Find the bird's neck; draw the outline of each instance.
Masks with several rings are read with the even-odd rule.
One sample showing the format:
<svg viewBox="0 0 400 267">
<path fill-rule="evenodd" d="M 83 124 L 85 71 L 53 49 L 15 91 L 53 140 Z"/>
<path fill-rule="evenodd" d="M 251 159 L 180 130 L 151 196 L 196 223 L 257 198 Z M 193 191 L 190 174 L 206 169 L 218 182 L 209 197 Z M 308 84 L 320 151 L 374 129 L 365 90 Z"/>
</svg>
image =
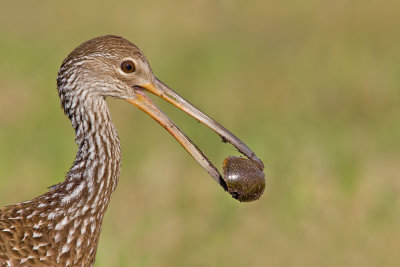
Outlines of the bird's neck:
<svg viewBox="0 0 400 267">
<path fill-rule="evenodd" d="M 82 102 L 69 117 L 76 132 L 76 142 L 79 147 L 74 163 L 67 175 L 65 181 L 53 187 L 51 191 L 44 195 L 47 203 L 55 203 L 53 211 L 49 206 L 47 218 L 54 220 L 49 225 L 49 230 L 54 230 L 54 242 L 60 246 L 58 253 L 62 260 L 63 254 L 79 254 L 83 257 L 94 258 L 101 229 L 102 220 L 113 192 L 118 181 L 120 170 L 120 162 L 121 156 L 119 139 L 113 126 L 107 106 L 103 97 Z"/>
<path fill-rule="evenodd" d="M 116 131 L 112 123 L 110 114 L 106 103 L 104 99 L 100 98 L 89 99 L 79 105 L 71 118 L 71 121 L 76 133 L 76 142 L 78 146 L 78 151 L 72 167 L 68 173 L 64 183 L 68 185 L 78 184 L 87 190 L 87 197 L 96 196 L 109 198 L 114 190 L 118 181 L 120 169 L 121 152 L 119 139 Z M 74 193 L 66 187 L 66 193 Z"/>
</svg>

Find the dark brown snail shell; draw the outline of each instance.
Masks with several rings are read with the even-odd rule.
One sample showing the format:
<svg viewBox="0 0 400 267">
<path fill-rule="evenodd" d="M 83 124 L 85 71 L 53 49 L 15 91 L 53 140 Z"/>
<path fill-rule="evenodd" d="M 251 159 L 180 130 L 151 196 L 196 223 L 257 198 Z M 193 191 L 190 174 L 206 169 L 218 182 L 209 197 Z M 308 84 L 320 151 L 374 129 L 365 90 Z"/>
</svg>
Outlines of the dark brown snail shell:
<svg viewBox="0 0 400 267">
<path fill-rule="evenodd" d="M 225 159 L 223 163 L 223 168 L 224 180 L 227 186 L 228 190 L 232 197 L 242 202 L 246 202 L 256 200 L 260 198 L 264 191 L 265 187 L 265 176 L 263 171 L 263 167 L 258 163 L 246 158 L 230 156 Z"/>
</svg>

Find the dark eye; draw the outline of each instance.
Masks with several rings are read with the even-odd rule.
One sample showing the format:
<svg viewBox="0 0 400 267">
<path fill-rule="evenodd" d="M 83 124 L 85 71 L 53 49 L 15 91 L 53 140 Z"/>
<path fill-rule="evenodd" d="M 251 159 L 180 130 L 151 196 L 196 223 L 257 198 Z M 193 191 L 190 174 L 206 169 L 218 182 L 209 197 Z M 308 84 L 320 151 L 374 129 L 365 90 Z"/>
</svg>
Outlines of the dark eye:
<svg viewBox="0 0 400 267">
<path fill-rule="evenodd" d="M 121 68 L 125 73 L 131 73 L 135 71 L 135 66 L 133 62 L 128 60 L 123 62 L 122 61 Z"/>
</svg>

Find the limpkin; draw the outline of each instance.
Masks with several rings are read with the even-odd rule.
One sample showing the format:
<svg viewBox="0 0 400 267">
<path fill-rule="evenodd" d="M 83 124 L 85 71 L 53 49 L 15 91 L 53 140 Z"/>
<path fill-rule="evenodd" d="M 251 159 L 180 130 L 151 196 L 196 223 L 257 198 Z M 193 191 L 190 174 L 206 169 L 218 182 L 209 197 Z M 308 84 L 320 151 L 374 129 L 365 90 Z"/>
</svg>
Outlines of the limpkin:
<svg viewBox="0 0 400 267">
<path fill-rule="evenodd" d="M 263 163 L 247 146 L 227 130 L 181 97 L 156 78 L 142 52 L 133 44 L 124 38 L 109 35 L 92 39 L 82 44 L 70 53 L 61 65 L 57 79 L 57 87 L 63 110 L 70 120 L 75 131 L 78 151 L 75 159 L 63 182 L 49 188 L 48 192 L 31 200 L 0 209 L 0 266 L 91 266 L 94 262 L 103 218 L 112 194 L 117 184 L 120 172 L 121 151 L 118 135 L 112 123 L 109 111 L 105 100 L 109 97 L 123 99 L 144 111 L 157 121 L 180 142 L 185 149 L 195 158 L 224 189 L 240 200 L 248 200 L 257 199 L 262 193 L 264 188 Z M 146 92 L 154 94 L 173 104 L 207 126 L 221 136 L 223 141 L 231 143 L 248 158 L 228 157 L 224 163 L 225 181 L 217 169 L 183 132 L 151 101 Z"/>
</svg>

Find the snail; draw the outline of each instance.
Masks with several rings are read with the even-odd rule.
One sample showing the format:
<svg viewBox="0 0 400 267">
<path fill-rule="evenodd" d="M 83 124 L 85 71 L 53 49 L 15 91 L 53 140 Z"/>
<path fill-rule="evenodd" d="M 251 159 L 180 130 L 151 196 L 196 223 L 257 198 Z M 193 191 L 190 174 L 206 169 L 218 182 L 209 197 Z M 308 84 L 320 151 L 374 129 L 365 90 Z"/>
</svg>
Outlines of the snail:
<svg viewBox="0 0 400 267">
<path fill-rule="evenodd" d="M 224 159 L 223 166 L 223 178 L 227 186 L 228 191 L 233 197 L 241 202 L 247 202 L 256 200 L 260 198 L 264 191 L 265 187 L 265 176 L 263 171 L 263 167 L 259 163 L 249 159 L 240 157 L 230 156 Z"/>
</svg>

